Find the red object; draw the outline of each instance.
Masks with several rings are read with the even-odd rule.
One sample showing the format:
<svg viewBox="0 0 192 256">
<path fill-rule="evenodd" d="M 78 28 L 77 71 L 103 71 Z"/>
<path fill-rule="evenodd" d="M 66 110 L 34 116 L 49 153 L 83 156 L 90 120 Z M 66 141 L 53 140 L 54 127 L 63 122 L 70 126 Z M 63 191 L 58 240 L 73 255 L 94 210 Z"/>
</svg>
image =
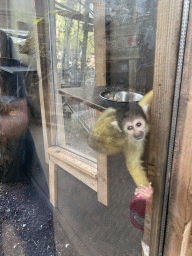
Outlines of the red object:
<svg viewBox="0 0 192 256">
<path fill-rule="evenodd" d="M 131 200 L 129 208 L 130 208 L 130 218 L 132 225 L 139 229 L 143 231 L 144 229 L 144 223 L 145 215 L 146 203 L 147 201 L 151 203 L 152 203 L 152 198 L 153 190 L 151 186 L 151 184 L 149 184 L 149 187 L 142 186 L 141 188 L 137 188 L 135 192 L 135 197 Z"/>
<path fill-rule="evenodd" d="M 133 41 L 133 38 L 131 36 L 128 40 L 128 44 L 131 45 L 132 45 Z"/>
</svg>

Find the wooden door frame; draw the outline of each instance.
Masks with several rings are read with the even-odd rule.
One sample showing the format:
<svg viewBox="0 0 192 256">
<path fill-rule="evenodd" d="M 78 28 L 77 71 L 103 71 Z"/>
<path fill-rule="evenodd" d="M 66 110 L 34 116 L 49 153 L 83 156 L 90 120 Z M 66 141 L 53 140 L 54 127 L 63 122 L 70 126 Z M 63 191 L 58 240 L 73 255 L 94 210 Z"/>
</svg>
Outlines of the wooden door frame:
<svg viewBox="0 0 192 256">
<path fill-rule="evenodd" d="M 154 256 L 159 255 L 160 238 L 163 239 L 163 233 L 161 233 L 162 217 L 164 198 L 166 173 L 169 167 L 167 166 L 169 153 L 171 124 L 173 107 L 173 102 L 175 90 L 175 86 L 177 79 L 177 74 L 178 56 L 180 41 L 181 25 L 184 1 L 180 0 L 174 1 L 168 0 L 159 0 L 158 3 L 157 26 L 156 35 L 156 43 L 154 77 L 154 81 L 153 85 L 154 95 L 151 113 L 151 129 L 149 150 L 150 150 L 147 170 L 154 187 L 150 237 L 148 234 L 144 234 L 144 240 L 146 240 L 150 246 L 150 255 Z M 185 111 L 183 107 L 182 108 L 183 118 L 185 115 Z M 173 162 L 178 158 L 174 153 Z M 168 246 L 168 242 L 165 245 L 165 251 Z M 176 144 L 175 149 L 179 146 Z M 164 254 L 167 255 L 175 255 L 173 254 Z M 175 188 L 173 185 L 171 189 Z"/>
<path fill-rule="evenodd" d="M 191 235 L 192 207 L 191 208 L 192 202 L 192 169 L 191 165 L 192 161 L 192 123 L 192 72 L 191 74 L 192 66 L 192 8 L 190 8 L 186 41 L 185 53 L 184 57 L 182 78 L 181 85 L 178 113 L 176 132 L 175 143 L 171 175 L 170 180 L 170 190 L 168 210 L 166 233 L 165 239 L 164 254 L 165 255 L 177 256 L 178 255 L 182 256 L 187 255 L 188 246 L 192 241 L 190 241 Z"/>
</svg>

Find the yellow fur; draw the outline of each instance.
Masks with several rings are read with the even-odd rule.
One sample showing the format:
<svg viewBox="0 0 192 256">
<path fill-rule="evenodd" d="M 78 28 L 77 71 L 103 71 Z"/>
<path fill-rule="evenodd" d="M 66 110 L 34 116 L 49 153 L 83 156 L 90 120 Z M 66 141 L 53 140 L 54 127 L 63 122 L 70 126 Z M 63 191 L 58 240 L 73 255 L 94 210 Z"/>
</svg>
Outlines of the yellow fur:
<svg viewBox="0 0 192 256">
<path fill-rule="evenodd" d="M 118 128 L 113 125 L 113 122 L 116 121 L 116 110 L 111 108 L 109 108 L 104 112 L 98 120 L 96 124 L 93 128 L 89 135 L 88 141 L 89 145 L 97 151 L 101 153 L 107 154 L 109 155 L 116 154 L 123 151 L 124 150 L 125 142 L 125 135 L 121 132 L 118 129 Z"/>
<path fill-rule="evenodd" d="M 142 185 L 148 186 L 149 182 L 147 178 L 146 173 L 142 165 L 141 157 L 144 151 L 144 141 L 136 141 L 130 137 L 128 137 L 121 131 L 116 123 L 116 110 L 112 108 L 109 108 L 105 111 L 104 111 L 91 131 L 89 135 L 88 142 L 91 147 L 97 151 L 109 155 L 116 154 L 122 152 L 124 152 L 126 163 L 127 168 L 134 181 L 138 187 Z M 153 96 L 153 91 L 148 92 L 138 104 L 142 106 L 147 108 L 150 106 Z"/>
<path fill-rule="evenodd" d="M 140 101 L 139 104 L 141 107 L 146 106 L 150 106 L 152 102 L 153 98 L 153 90 L 149 91 Z"/>
<path fill-rule="evenodd" d="M 143 166 L 142 165 L 141 157 L 142 157 L 144 150 L 144 142 L 137 141 L 137 142 L 128 140 L 130 141 L 127 141 L 124 152 L 126 163 L 127 168 L 134 181 L 139 188 L 141 185 L 148 186 L 149 182 L 147 178 L 147 176 Z M 134 144 L 136 143 L 137 145 Z"/>
</svg>

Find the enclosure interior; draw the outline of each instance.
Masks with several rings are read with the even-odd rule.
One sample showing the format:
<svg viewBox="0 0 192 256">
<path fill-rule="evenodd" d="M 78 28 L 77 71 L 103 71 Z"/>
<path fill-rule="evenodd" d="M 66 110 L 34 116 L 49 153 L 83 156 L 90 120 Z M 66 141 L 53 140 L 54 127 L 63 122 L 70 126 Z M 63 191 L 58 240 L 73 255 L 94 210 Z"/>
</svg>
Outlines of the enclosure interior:
<svg viewBox="0 0 192 256">
<path fill-rule="evenodd" d="M 103 111 L 110 106 L 117 107 L 102 100 L 99 94 L 95 88 L 100 86 L 105 91 L 119 90 L 129 92 L 134 92 L 143 96 L 153 88 L 157 9 L 158 0 L 108 0 L 104 1 L 82 0 L 35 1 L 27 0 L 0 0 L 2 12 L 0 14 L 0 29 L 6 32 L 13 40 L 15 52 L 14 58 L 20 60 L 24 66 L 28 68 L 24 73 L 28 104 L 29 126 L 35 145 L 40 164 L 40 169 L 34 168 L 31 179 L 42 189 L 44 195 L 49 197 L 49 165 L 47 149 L 55 148 L 61 150 L 65 156 L 63 168 L 57 166 L 57 208 L 63 218 L 63 222 L 68 224 L 73 232 L 68 235 L 80 255 L 83 251 L 73 236 L 78 238 L 85 247 L 87 255 L 142 255 L 141 242 L 143 238 L 143 232 L 132 225 L 130 221 L 129 210 L 129 205 L 134 196 L 136 186 L 127 169 L 123 154 L 112 156 L 100 155 L 88 145 L 87 140 L 90 131 Z M 106 206 L 97 199 L 98 187 L 94 177 L 98 175 L 98 167 L 105 162 L 107 175 L 106 181 L 108 202 Z M 85 174 L 84 165 L 77 166 L 78 161 L 86 165 L 91 174 L 86 179 L 77 173 Z M 144 225 L 144 218 L 136 217 L 142 227 Z M 79 91 L 84 93 L 84 97 L 76 95 Z"/>
</svg>

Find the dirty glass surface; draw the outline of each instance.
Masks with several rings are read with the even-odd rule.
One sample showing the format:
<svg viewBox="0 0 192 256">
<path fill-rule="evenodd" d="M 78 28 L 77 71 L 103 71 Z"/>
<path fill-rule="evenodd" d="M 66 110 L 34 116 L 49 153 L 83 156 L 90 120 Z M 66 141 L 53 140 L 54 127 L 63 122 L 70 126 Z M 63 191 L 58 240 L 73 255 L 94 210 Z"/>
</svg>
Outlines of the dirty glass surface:
<svg viewBox="0 0 192 256">
<path fill-rule="evenodd" d="M 4 203 L 9 202 L 4 210 L 6 219 L 0 231 L 3 237 L 0 243 L 4 251 L 8 250 L 6 255 L 31 255 L 35 252 L 40 255 L 141 255 L 142 247 L 147 250 L 147 244 L 141 244 L 143 237 L 144 218 L 136 212 L 132 216 L 136 224 L 132 224 L 130 218 L 130 203 L 133 198 L 136 186 L 127 169 L 123 154 L 109 156 L 99 154 L 87 144 L 88 135 L 101 113 L 108 107 L 117 107 L 113 101 L 110 105 L 99 96 L 101 92 L 114 90 L 130 91 L 144 95 L 152 89 L 153 81 L 157 9 L 157 0 L 108 0 L 104 1 L 94 0 L 60 0 L 56 1 L 8 0 L 0 0 L 1 9 L 0 16 L 0 29 L 10 37 L 13 43 L 12 56 L 8 56 L 9 61 L 15 60 L 20 62 L 22 69 L 16 72 L 16 96 L 20 91 L 20 73 L 24 82 L 25 88 L 22 95 L 27 101 L 28 111 L 25 112 L 28 117 L 26 148 L 30 157 L 25 163 L 25 170 L 29 174 L 32 184 L 38 188 L 43 193 L 44 202 L 38 200 L 37 195 L 29 183 L 18 183 L 16 190 L 12 187 L 6 187 L 8 193 L 4 198 Z M 108 183 L 108 192 L 109 202 L 107 206 L 98 201 L 97 192 L 86 185 L 74 175 L 63 168 L 57 166 L 57 172 L 58 206 L 55 214 L 44 206 L 50 198 L 49 182 L 53 182 L 49 177 L 50 169 L 48 164 L 50 158 L 46 158 L 46 147 L 54 146 L 67 150 L 72 156 L 76 155 L 84 162 L 101 168 L 91 175 L 97 180 L 102 168 L 107 166 L 107 176 L 101 177 L 101 181 Z M 4 62 L 5 55 L 3 50 L 0 57 L 0 72 L 13 72 L 3 70 L 3 66 L 14 67 Z M 51 65 L 51 58 L 56 58 L 57 83 L 54 83 L 54 69 Z M 13 248 L 6 249 L 9 243 L 9 236 L 14 237 Z M 7 95 L 1 79 L 1 98 Z M 50 43 L 52 36 L 55 40 L 56 51 L 51 48 Z M 13 153 L 18 149 L 12 150 L 12 146 L 16 141 L 5 149 Z M 83 172 L 83 168 L 75 166 L 75 171 Z M 50 97 L 53 101 L 54 112 L 51 108 Z M 101 91 L 97 91 L 94 87 L 102 87 Z M 0 37 L 0 47 L 4 43 Z M 18 208 L 15 204 L 16 200 L 20 204 Z M 82 93 L 89 98 L 81 97 Z M 58 220 L 62 218 L 62 226 Z"/>
<path fill-rule="evenodd" d="M 97 155 L 95 151 L 91 148 L 88 146 L 87 142 L 88 138 L 88 134 L 91 128 L 96 122 L 96 116 L 97 114 L 95 109 L 89 107 L 82 103 L 80 103 L 72 99 L 67 99 L 63 96 L 64 125 L 65 129 L 65 145 L 69 146 L 71 151 L 81 155 L 84 157 L 96 162 Z"/>
<path fill-rule="evenodd" d="M 61 1 L 57 4 L 56 2 L 56 39 L 57 51 L 58 65 L 57 65 L 60 78 L 60 82 L 62 87 L 83 87 L 85 86 L 89 87 L 94 86 L 95 64 L 94 60 L 95 56 L 94 51 L 94 35 L 93 12 L 93 1 L 87 1 L 82 2 L 78 1 Z"/>
<path fill-rule="evenodd" d="M 84 88 L 93 89 L 95 85 L 95 61 L 94 40 L 93 7 L 93 2 L 89 1 L 89 2 L 70 1 L 64 2 L 56 2 L 56 38 L 57 60 L 57 70 L 61 88 Z M 70 100 L 62 97 L 63 110 L 64 116 L 64 128 L 63 135 L 65 138 L 65 145 L 58 140 L 57 145 L 67 148 L 72 151 L 75 151 L 77 154 L 96 162 L 96 152 L 87 145 L 87 137 L 90 130 L 96 121 L 96 110 L 74 100 Z"/>
<path fill-rule="evenodd" d="M 1 0 L 0 3 L 0 105 L 0 196 L 1 203 L 0 218 L 2 220 L 0 224 L 0 251 L 2 255 L 32 255 L 35 253 L 38 255 L 56 255 L 55 238 L 53 216 L 51 210 L 47 207 L 34 188 L 34 182 L 41 184 L 42 189 L 48 197 L 48 166 L 45 162 L 45 155 L 43 138 L 39 92 L 39 86 L 37 72 L 37 62 L 35 50 L 34 30 L 33 32 L 34 20 L 39 19 L 34 16 L 33 1 L 29 0 Z M 66 253 L 60 251 L 63 255 Z"/>
<path fill-rule="evenodd" d="M 23 15 L 22 20 L 18 13 L 24 11 L 27 5 L 24 4 L 19 11 L 15 1 L 1 1 L 1 5 L 2 11 L 0 17 L 0 95 L 0 125 L 1 129 L 0 132 L 1 140 L 0 153 L 1 157 L 0 170 L 0 181 L 7 182 L 24 179 L 23 166 L 24 159 L 23 158 L 24 150 L 21 149 L 25 147 L 25 141 L 27 126 L 28 115 L 27 114 L 27 105 L 26 98 L 27 96 L 26 87 L 31 86 L 31 82 L 35 76 L 35 71 L 36 71 L 33 45 L 29 46 L 32 48 L 26 50 L 28 54 L 24 51 L 25 44 L 33 30 L 32 21 L 33 19 L 31 11 L 27 15 Z M 30 6 L 32 6 L 31 2 L 28 1 Z"/>
<path fill-rule="evenodd" d="M 102 3 L 95 1 L 62 1 L 56 2 L 55 8 L 56 28 L 56 40 L 57 72 L 61 89 L 67 88 L 75 90 L 88 90 L 92 92 L 92 100 L 99 95 L 94 94 L 94 87 L 102 85 L 106 87 L 102 91 L 115 89 L 135 92 L 143 95 L 152 89 L 155 45 L 156 19 L 157 1 L 107 1 Z M 65 125 L 64 126 L 63 135 L 65 142 L 57 140 L 56 144 L 62 147 L 69 146 L 71 150 L 78 149 L 80 155 L 84 154 L 85 158 L 92 154 L 96 160 L 96 153 L 89 147 L 87 143 L 82 143 L 81 134 L 86 134 L 96 122 L 96 110 L 86 107 L 84 102 L 84 111 L 81 104 L 77 102 L 75 104 L 80 106 L 74 110 L 70 103 L 66 107 L 66 100 L 62 98 Z M 90 120 L 89 128 L 86 130 L 82 118 L 84 116 Z M 98 82 L 96 77 L 103 76 L 104 73 L 104 79 Z M 76 139 L 69 142 L 69 138 L 73 137 L 76 133 Z M 109 107 L 106 103 L 104 107 Z M 66 112 L 70 112 L 67 116 Z"/>
<path fill-rule="evenodd" d="M 121 86 L 145 93 L 152 88 L 154 58 L 155 46 L 156 22 L 156 17 L 157 1 L 142 0 L 136 1 L 129 0 L 131 1 L 106 1 L 106 24 L 107 46 L 107 84 L 114 86 Z"/>
<path fill-rule="evenodd" d="M 153 84 L 157 7 L 157 0 L 124 0 L 118 1 L 114 0 L 98 1 L 86 0 L 82 1 L 76 0 L 70 1 L 55 1 L 56 39 L 57 73 L 59 80 L 59 96 L 62 100 L 63 130 L 59 129 L 59 137 L 65 140 L 58 139 L 56 144 L 72 153 L 88 160 L 96 162 L 99 167 L 105 161 L 100 159 L 100 155 L 88 145 L 87 140 L 90 131 L 103 111 L 109 107 L 116 108 L 120 106 L 117 102 L 119 96 L 115 98 L 113 91 L 120 91 L 136 93 L 139 99 L 153 88 Z M 58 189 L 59 196 L 58 198 L 61 211 L 70 211 L 72 224 L 74 220 L 73 226 L 77 228 L 79 235 L 95 256 L 98 249 L 100 255 L 141 255 L 142 248 L 147 251 L 149 244 L 147 240 L 141 244 L 143 233 L 144 219 L 134 208 L 136 201 L 132 201 L 136 185 L 127 171 L 124 156 L 120 154 L 107 157 L 107 178 L 110 204 L 105 210 L 98 202 L 94 205 L 91 194 L 89 198 L 77 179 L 76 188 L 71 190 L 65 183 L 65 187 L 60 185 Z M 62 202 L 62 197 L 70 189 L 70 197 L 74 193 L 81 194 L 81 200 L 74 198 L 75 202 L 72 208 L 70 200 L 65 196 L 66 202 Z M 59 171 L 59 177 L 63 179 L 68 176 Z M 100 87 L 100 92 L 94 89 Z M 103 99 L 103 95 L 109 98 Z M 101 108 L 98 112 L 98 104 Z M 140 201 L 141 207 L 145 207 Z M 149 230 L 150 228 L 150 217 L 149 219 Z M 113 224 L 117 226 L 112 228 Z"/>
</svg>

